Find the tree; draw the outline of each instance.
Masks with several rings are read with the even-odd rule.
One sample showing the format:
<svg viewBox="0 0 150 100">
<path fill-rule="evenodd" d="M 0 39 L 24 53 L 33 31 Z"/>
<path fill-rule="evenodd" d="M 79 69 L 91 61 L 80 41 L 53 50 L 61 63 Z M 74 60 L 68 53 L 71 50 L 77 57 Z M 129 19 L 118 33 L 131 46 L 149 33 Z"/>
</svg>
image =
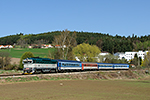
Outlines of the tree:
<svg viewBox="0 0 150 100">
<path fill-rule="evenodd" d="M 80 61 L 84 61 L 91 62 L 96 61 L 96 58 L 94 57 L 97 57 L 101 51 L 100 50 L 96 45 L 91 45 L 84 43 L 82 44 L 76 46 L 78 47 L 73 48 L 73 51 L 74 55 L 80 59 Z"/>
<path fill-rule="evenodd" d="M 102 49 L 103 40 L 101 39 L 99 39 L 96 43 L 97 46 Z"/>
<path fill-rule="evenodd" d="M 34 57 L 33 53 L 31 52 L 25 52 L 20 59 L 19 69 L 23 69 L 23 66 L 22 62 L 24 59 Z"/>
<path fill-rule="evenodd" d="M 4 69 L 4 67 L 10 64 L 10 60 L 9 53 L 7 52 L 0 52 L 0 64 L 3 69 Z"/>
<path fill-rule="evenodd" d="M 56 35 L 54 38 L 53 45 L 58 45 L 57 50 L 57 52 L 55 54 L 55 59 L 65 59 L 72 60 L 73 56 L 72 58 L 73 55 L 69 55 L 73 53 L 70 52 L 72 52 L 72 48 L 75 47 L 77 43 L 76 42 L 76 32 L 70 33 L 71 32 L 66 29 L 65 31 L 62 31 L 60 35 Z"/>
<path fill-rule="evenodd" d="M 135 54 L 133 59 L 132 59 L 130 63 L 136 65 L 134 66 L 139 66 L 140 62 L 139 64 L 139 59 L 137 55 L 138 54 Z"/>
<path fill-rule="evenodd" d="M 128 63 L 126 59 L 125 58 L 121 59 L 118 59 L 118 56 L 115 56 L 111 54 L 107 55 L 104 56 L 105 60 L 104 59 L 103 63 Z"/>
<path fill-rule="evenodd" d="M 51 51 L 47 51 L 50 53 L 48 53 L 48 57 L 51 59 L 57 59 L 56 56 L 57 52 L 56 54 L 57 50 L 56 48 L 53 48 L 53 51 L 51 48 Z"/>
<path fill-rule="evenodd" d="M 42 39 L 40 40 L 36 40 L 34 43 L 36 44 L 34 48 L 37 48 L 35 47 L 40 48 L 41 48 L 42 44 L 45 44 L 49 42 L 47 41 L 46 41 Z M 36 45 L 37 45 L 37 46 L 36 47 Z"/>
<path fill-rule="evenodd" d="M 23 35 L 20 35 L 20 39 L 18 39 L 17 44 L 20 45 L 21 48 L 26 48 L 28 45 L 26 39 L 24 39 Z"/>
<path fill-rule="evenodd" d="M 142 66 L 144 66 L 150 68 L 150 52 L 148 52 L 144 59 Z"/>
<path fill-rule="evenodd" d="M 140 56 L 138 59 L 138 65 L 141 65 L 142 63 L 142 58 Z"/>
</svg>

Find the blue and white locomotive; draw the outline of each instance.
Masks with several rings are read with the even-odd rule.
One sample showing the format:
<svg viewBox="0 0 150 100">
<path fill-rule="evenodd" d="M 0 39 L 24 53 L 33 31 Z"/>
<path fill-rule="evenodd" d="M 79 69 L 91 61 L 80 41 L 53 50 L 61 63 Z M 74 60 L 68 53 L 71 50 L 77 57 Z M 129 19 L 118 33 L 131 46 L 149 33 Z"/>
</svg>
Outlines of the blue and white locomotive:
<svg viewBox="0 0 150 100">
<path fill-rule="evenodd" d="M 27 58 L 23 60 L 23 66 L 24 66 L 23 70 L 23 74 L 26 73 L 32 73 L 30 74 L 34 73 L 47 72 L 53 71 L 57 71 L 57 60 L 53 60 L 48 58 Z"/>
<path fill-rule="evenodd" d="M 42 73 L 49 72 L 55 72 L 72 71 L 76 71 L 93 70 L 110 69 L 129 69 L 129 65 L 127 64 L 117 64 L 105 63 L 101 63 L 85 62 L 76 61 L 66 60 L 55 60 L 47 58 L 26 58 L 28 59 L 24 59 L 23 62 L 24 67 L 23 70 L 23 74 L 27 73 L 31 73 L 29 74 L 44 72 Z"/>
</svg>

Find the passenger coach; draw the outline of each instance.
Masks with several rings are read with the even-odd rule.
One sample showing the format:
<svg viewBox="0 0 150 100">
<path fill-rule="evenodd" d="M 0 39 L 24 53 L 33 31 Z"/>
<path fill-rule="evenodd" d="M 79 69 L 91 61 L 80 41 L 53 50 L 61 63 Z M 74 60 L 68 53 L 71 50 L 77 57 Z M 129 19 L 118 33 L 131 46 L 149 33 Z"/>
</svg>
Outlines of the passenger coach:
<svg viewBox="0 0 150 100">
<path fill-rule="evenodd" d="M 69 71 L 77 70 L 81 70 L 82 66 L 81 67 L 81 62 L 79 61 L 63 60 L 57 60 L 58 71 L 60 71 L 69 70 L 67 71 L 71 70 Z"/>
<path fill-rule="evenodd" d="M 127 64 L 113 64 L 114 69 L 129 69 L 129 65 Z"/>
<path fill-rule="evenodd" d="M 82 62 L 82 70 L 98 70 L 98 64 L 96 63 L 84 62 Z"/>
<path fill-rule="evenodd" d="M 114 68 L 113 64 L 109 63 L 111 64 L 107 63 L 97 63 L 98 65 L 98 69 L 114 69 Z"/>
</svg>

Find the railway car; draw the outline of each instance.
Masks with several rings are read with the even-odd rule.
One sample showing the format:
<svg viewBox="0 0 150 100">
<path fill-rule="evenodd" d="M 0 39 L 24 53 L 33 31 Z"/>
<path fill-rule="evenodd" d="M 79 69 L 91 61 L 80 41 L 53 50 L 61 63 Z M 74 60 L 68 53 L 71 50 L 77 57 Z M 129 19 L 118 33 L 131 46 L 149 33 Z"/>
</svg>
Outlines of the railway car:
<svg viewBox="0 0 150 100">
<path fill-rule="evenodd" d="M 98 65 L 98 69 L 114 69 L 113 64 L 109 63 L 97 63 Z"/>
<path fill-rule="evenodd" d="M 67 71 L 80 70 L 82 69 L 82 65 L 80 61 L 76 61 L 66 60 L 57 60 L 57 64 L 58 68 L 57 67 L 58 71 Z"/>
<path fill-rule="evenodd" d="M 57 67 L 57 60 L 54 60 L 46 58 L 26 58 L 28 59 L 24 59 L 23 62 L 24 66 L 23 70 L 23 74 L 29 73 L 27 74 L 31 73 L 30 74 L 43 72 L 47 72 L 56 71 Z"/>
<path fill-rule="evenodd" d="M 129 69 L 129 65 L 127 64 L 113 64 L 113 66 L 114 68 L 112 69 Z"/>
<path fill-rule="evenodd" d="M 96 63 L 86 62 L 82 62 L 82 70 L 98 70 L 98 64 Z"/>
</svg>

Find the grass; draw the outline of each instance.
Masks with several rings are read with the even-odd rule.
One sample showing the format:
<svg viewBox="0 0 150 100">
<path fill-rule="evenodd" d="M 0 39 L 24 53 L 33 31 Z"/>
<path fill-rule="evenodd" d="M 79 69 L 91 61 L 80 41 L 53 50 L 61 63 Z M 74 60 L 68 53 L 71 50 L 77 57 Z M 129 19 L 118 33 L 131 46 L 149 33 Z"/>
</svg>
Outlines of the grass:
<svg viewBox="0 0 150 100">
<path fill-rule="evenodd" d="M 42 57 L 48 57 L 49 51 L 52 52 L 56 49 L 54 48 L 45 48 L 47 49 L 43 48 L 34 48 L 36 49 L 32 48 L 13 48 L 11 49 L 1 49 L 0 52 L 5 51 L 5 52 L 9 52 L 10 53 L 10 57 L 15 58 L 22 58 L 20 57 L 24 54 L 22 53 L 28 52 L 32 52 L 36 58 L 37 56 Z"/>
<path fill-rule="evenodd" d="M 12 74 L 16 73 L 14 74 L 18 73 L 22 73 L 22 71 L 20 70 L 16 71 L 18 70 L 2 70 L 1 68 L 0 73 L 1 74 Z"/>
<path fill-rule="evenodd" d="M 1 77 L 0 79 L 0 83 L 10 83 L 14 82 L 12 83 L 21 82 L 29 82 L 34 81 L 47 80 L 55 81 L 58 80 L 72 80 L 66 77 L 54 77 L 48 76 L 44 76 L 40 75 L 42 76 L 38 76 L 26 77 L 11 77 L 5 78 Z"/>
</svg>

